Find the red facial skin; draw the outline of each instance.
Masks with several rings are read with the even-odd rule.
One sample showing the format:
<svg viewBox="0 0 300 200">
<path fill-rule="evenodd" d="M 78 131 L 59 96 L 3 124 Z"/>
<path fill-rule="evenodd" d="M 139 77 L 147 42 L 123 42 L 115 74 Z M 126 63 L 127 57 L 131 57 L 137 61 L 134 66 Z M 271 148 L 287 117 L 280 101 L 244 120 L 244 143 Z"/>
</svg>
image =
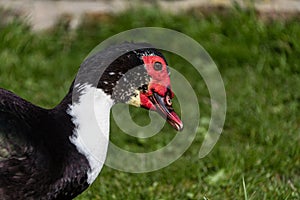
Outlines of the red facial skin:
<svg viewBox="0 0 300 200">
<path fill-rule="evenodd" d="M 156 111 L 166 118 L 169 124 L 173 126 L 177 131 L 183 131 L 183 124 L 179 117 L 174 111 L 172 107 L 172 103 L 170 99 L 174 98 L 174 93 L 171 91 L 170 80 L 165 60 L 158 56 L 143 56 L 142 58 L 145 64 L 147 72 L 151 76 L 151 80 L 148 86 L 148 89 L 145 93 L 143 90 L 140 94 L 140 98 L 141 106 L 147 109 Z M 158 62 L 162 64 L 157 66 L 155 70 L 155 63 Z"/>
<path fill-rule="evenodd" d="M 141 106 L 148 109 L 152 110 L 156 110 L 156 108 L 153 104 L 149 99 L 149 96 L 152 96 L 152 92 L 153 90 L 161 96 L 164 97 L 169 89 L 169 90 L 171 94 L 170 98 L 173 98 L 174 96 L 173 92 L 171 90 L 170 80 L 166 64 L 163 58 L 162 58 L 158 56 L 143 56 L 142 58 L 145 64 L 147 72 L 151 76 L 151 80 L 148 86 L 148 92 L 146 93 L 142 93 L 140 94 Z M 162 65 L 162 70 L 156 71 L 154 67 L 155 62 L 160 62 Z"/>
</svg>

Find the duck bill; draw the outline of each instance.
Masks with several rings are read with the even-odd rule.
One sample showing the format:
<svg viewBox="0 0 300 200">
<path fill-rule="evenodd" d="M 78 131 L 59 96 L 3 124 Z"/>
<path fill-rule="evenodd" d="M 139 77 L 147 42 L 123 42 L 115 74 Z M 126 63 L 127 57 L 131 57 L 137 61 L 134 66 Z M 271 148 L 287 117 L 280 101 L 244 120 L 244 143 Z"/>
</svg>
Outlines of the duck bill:
<svg viewBox="0 0 300 200">
<path fill-rule="evenodd" d="M 167 122 L 174 128 L 178 131 L 182 131 L 183 129 L 183 124 L 181 120 L 175 112 L 172 106 L 166 105 L 164 97 L 162 97 L 158 94 L 154 92 L 153 91 L 153 95 L 151 99 L 155 107 L 157 112 L 163 117 L 166 118 Z"/>
</svg>

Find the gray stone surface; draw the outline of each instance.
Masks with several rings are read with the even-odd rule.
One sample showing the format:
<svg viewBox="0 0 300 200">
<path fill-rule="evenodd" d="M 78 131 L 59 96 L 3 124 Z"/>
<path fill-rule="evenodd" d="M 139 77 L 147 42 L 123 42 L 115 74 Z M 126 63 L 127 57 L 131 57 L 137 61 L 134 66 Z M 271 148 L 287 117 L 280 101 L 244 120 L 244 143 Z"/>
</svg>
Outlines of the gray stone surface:
<svg viewBox="0 0 300 200">
<path fill-rule="evenodd" d="M 112 14 L 120 12 L 138 5 L 149 6 L 154 3 L 164 10 L 174 13 L 179 13 L 193 8 L 210 7 L 227 7 L 232 6 L 232 0 L 156 0 L 143 0 L 145 1 L 132 0 L 59 0 L 0 0 L 0 7 L 6 9 L 10 9 L 26 18 L 32 26 L 34 30 L 40 30 L 47 29 L 53 26 L 62 15 L 69 15 L 71 22 L 71 29 L 77 26 L 82 18 L 86 14 Z M 274 13 L 300 13 L 300 0 L 255 0 L 255 8 L 261 13 L 265 13 L 270 15 L 274 15 Z M 236 0 L 241 6 L 245 7 L 251 5 L 249 0 Z"/>
</svg>

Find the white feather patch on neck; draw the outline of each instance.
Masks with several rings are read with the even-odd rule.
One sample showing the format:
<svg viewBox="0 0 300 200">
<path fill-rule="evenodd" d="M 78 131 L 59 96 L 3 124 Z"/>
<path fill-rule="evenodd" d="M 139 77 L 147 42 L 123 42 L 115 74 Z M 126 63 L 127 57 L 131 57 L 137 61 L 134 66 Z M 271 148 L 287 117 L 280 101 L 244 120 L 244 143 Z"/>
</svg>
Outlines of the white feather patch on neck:
<svg viewBox="0 0 300 200">
<path fill-rule="evenodd" d="M 88 178 L 87 182 L 90 184 L 96 179 L 102 168 L 106 158 L 107 151 L 109 140 L 109 128 L 110 110 L 114 102 L 109 95 L 105 94 L 102 90 L 91 86 L 91 85 L 83 84 L 85 85 L 75 85 L 81 91 L 78 103 L 73 103 L 66 112 L 72 116 L 72 120 L 75 126 L 73 134 L 69 139 L 76 147 L 78 151 L 86 157 L 88 161 L 91 169 L 87 172 Z"/>
</svg>

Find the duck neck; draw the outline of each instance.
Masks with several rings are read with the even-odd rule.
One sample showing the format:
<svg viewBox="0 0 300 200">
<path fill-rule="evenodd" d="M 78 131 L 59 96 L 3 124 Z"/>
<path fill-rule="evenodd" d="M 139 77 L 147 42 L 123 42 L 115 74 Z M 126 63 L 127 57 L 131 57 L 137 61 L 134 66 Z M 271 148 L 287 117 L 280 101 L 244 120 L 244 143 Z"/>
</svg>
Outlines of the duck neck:
<svg viewBox="0 0 300 200">
<path fill-rule="evenodd" d="M 69 137 L 70 142 L 74 145 L 79 153 L 85 156 L 89 163 L 90 168 L 87 173 L 88 179 L 87 181 L 89 185 L 95 180 L 102 168 L 106 158 L 107 151 L 109 140 L 109 126 L 110 110 L 114 102 L 110 97 L 101 90 L 88 84 L 79 85 L 79 84 L 71 88 L 64 100 L 60 104 L 60 109 L 64 109 L 67 114 L 69 115 L 74 126 L 72 133 Z M 76 98 L 73 91 L 77 92 Z"/>
</svg>

